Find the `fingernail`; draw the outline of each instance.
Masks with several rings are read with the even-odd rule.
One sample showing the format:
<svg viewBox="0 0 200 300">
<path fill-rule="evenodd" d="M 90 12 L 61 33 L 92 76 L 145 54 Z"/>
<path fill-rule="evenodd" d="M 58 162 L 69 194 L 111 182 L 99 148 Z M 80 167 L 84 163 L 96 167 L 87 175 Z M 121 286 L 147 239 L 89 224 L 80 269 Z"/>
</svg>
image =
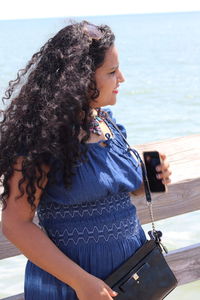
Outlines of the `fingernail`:
<svg viewBox="0 0 200 300">
<path fill-rule="evenodd" d="M 118 295 L 118 293 L 114 291 L 113 290 L 113 295 L 116 296 Z"/>
</svg>

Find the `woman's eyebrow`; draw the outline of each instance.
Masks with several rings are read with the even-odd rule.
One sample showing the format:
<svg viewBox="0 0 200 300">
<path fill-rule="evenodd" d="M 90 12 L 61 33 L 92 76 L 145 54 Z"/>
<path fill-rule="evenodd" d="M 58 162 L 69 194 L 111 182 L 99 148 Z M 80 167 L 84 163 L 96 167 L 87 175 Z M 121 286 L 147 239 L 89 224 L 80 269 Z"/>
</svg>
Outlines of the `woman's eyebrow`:
<svg viewBox="0 0 200 300">
<path fill-rule="evenodd" d="M 111 67 L 108 68 L 111 70 L 117 69 L 119 66 L 119 64 Z"/>
</svg>

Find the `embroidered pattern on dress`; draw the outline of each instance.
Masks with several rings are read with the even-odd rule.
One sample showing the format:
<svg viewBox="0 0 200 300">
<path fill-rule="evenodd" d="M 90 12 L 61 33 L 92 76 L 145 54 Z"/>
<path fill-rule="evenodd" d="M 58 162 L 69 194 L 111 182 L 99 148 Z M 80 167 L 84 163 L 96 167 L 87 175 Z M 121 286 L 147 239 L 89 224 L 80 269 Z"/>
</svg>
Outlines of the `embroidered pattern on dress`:
<svg viewBox="0 0 200 300">
<path fill-rule="evenodd" d="M 42 204 L 38 209 L 38 213 L 41 219 L 46 218 L 44 219 L 48 219 L 52 218 L 54 219 L 61 218 L 65 218 L 69 217 L 72 218 L 80 216 L 78 217 L 83 217 L 87 215 L 91 216 L 95 214 L 101 215 L 106 212 L 109 213 L 123 209 L 130 206 L 130 197 L 128 193 L 120 193 L 120 194 L 109 196 L 111 197 L 106 197 L 97 201 L 91 202 L 86 202 L 81 204 L 71 205 L 64 205 L 53 202 L 47 203 L 43 208 Z"/>
<path fill-rule="evenodd" d="M 38 214 L 41 226 L 44 227 L 50 238 L 59 246 L 67 246 L 72 245 L 105 242 L 127 238 L 127 239 L 132 238 L 138 234 L 139 226 L 138 220 L 135 214 L 135 208 L 130 201 L 130 197 L 128 193 L 122 193 L 106 197 L 95 202 L 88 202 L 77 205 L 64 205 L 56 203 L 46 203 L 45 207 L 39 206 L 38 210 Z M 118 215 L 117 211 L 120 211 L 120 216 Z"/>
<path fill-rule="evenodd" d="M 128 220 L 124 220 L 111 225 L 107 225 L 103 224 L 100 226 L 95 225 L 92 230 L 85 226 L 82 228 L 73 228 L 70 232 L 70 229 L 66 229 L 62 232 L 57 230 L 55 232 L 52 230 L 49 231 L 50 238 L 59 246 L 66 245 L 64 246 L 83 244 L 106 242 L 114 240 L 124 239 L 125 237 L 131 239 L 138 235 L 139 226 L 137 220 L 130 219 Z"/>
</svg>

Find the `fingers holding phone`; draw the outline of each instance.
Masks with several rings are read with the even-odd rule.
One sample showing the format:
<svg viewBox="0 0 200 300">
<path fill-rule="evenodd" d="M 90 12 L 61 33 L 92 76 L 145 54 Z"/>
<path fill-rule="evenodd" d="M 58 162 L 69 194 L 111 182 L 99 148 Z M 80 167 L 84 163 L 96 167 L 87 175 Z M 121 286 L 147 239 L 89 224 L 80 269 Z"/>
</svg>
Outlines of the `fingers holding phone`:
<svg viewBox="0 0 200 300">
<path fill-rule="evenodd" d="M 166 155 L 161 153 L 159 153 L 161 162 L 161 164 L 156 167 L 156 171 L 158 172 L 157 177 L 159 179 L 161 179 L 163 184 L 167 185 L 171 183 L 171 181 L 170 177 L 172 173 L 170 169 L 170 166 L 166 158 Z"/>
</svg>

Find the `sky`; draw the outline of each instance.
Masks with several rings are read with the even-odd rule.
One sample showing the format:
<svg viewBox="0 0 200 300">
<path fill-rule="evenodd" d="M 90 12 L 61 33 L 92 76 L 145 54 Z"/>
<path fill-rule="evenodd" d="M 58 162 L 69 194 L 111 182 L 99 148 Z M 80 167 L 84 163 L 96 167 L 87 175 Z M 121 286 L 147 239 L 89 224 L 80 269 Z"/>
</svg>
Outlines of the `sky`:
<svg viewBox="0 0 200 300">
<path fill-rule="evenodd" d="M 200 11 L 200 0 L 95 0 L 46 0 L 2 0 L 1 3 L 0 16 L 0 20 L 13 19 L 47 18 L 56 17 L 81 16 L 111 15 L 125 14 L 146 13 L 173 12 Z"/>
</svg>

